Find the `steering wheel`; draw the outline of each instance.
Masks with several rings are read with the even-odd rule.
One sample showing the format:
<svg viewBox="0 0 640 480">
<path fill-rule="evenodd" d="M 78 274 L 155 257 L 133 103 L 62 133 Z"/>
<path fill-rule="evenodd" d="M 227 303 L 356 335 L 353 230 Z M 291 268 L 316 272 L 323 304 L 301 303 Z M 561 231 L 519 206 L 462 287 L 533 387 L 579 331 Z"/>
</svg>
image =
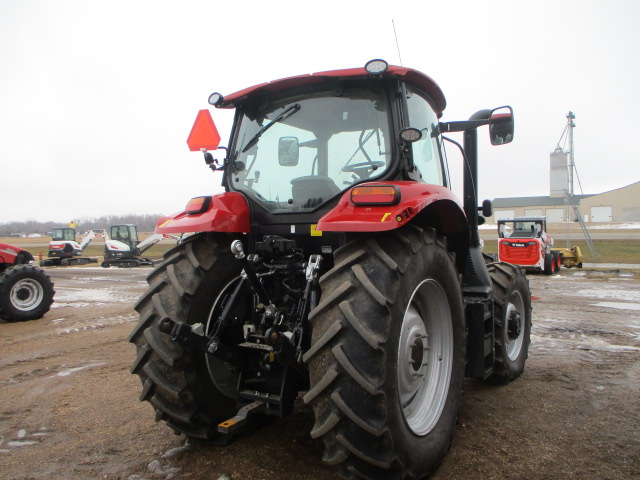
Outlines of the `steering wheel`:
<svg viewBox="0 0 640 480">
<path fill-rule="evenodd" d="M 348 172 L 357 173 L 357 170 L 366 169 L 376 170 L 377 168 L 385 166 L 385 161 L 373 161 L 371 162 L 363 162 L 349 165 L 345 165 L 341 170 L 343 172 Z"/>
</svg>

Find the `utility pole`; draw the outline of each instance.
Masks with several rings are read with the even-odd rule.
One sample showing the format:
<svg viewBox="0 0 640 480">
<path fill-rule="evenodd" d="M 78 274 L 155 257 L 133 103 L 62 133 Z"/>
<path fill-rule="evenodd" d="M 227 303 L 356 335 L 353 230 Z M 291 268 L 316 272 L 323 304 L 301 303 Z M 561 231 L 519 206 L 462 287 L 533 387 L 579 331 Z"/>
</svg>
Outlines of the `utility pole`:
<svg viewBox="0 0 640 480">
<path fill-rule="evenodd" d="M 569 149 L 568 182 L 565 200 L 565 219 L 567 235 L 567 248 L 569 248 L 571 244 L 571 236 L 570 232 L 571 222 L 571 210 L 570 205 L 574 203 L 574 182 L 573 178 L 574 162 L 574 152 L 573 129 L 575 126 L 575 121 L 574 123 L 575 115 L 570 110 L 566 117 L 567 119 L 567 130 L 569 142 Z"/>
<path fill-rule="evenodd" d="M 597 260 L 599 256 L 586 227 L 574 196 L 574 171 L 575 167 L 574 152 L 574 141 L 573 130 L 575 126 L 575 115 L 570 110 L 567 116 L 567 124 L 569 143 L 569 165 L 568 188 L 565 198 L 567 213 L 566 219 L 567 231 L 567 248 L 570 248 L 570 232 L 571 210 L 572 209 L 576 219 L 582 229 L 584 236 L 593 258 Z"/>
<path fill-rule="evenodd" d="M 567 116 L 567 124 L 569 140 L 569 147 L 570 151 L 569 162 L 569 190 L 570 199 L 573 201 L 574 191 L 574 180 L 573 176 L 575 163 L 574 162 L 574 144 L 573 129 L 575 126 L 575 115 L 570 110 Z"/>
</svg>

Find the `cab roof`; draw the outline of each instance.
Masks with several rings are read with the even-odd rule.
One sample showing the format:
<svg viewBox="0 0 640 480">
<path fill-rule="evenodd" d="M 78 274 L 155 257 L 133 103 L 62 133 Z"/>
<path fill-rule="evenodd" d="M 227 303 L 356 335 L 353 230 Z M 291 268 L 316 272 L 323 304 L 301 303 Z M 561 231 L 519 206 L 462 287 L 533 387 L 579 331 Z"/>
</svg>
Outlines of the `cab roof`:
<svg viewBox="0 0 640 480">
<path fill-rule="evenodd" d="M 338 79 L 373 78 L 363 67 L 357 68 L 327 71 L 290 77 L 256 85 L 239 91 L 225 97 L 220 107 L 225 108 L 233 108 L 237 107 L 250 98 L 259 96 L 265 93 L 271 93 L 280 92 L 288 89 L 313 85 Z M 389 65 L 386 72 L 375 77 L 391 78 L 393 77 L 412 85 L 425 92 L 433 100 L 437 115 L 440 115 L 446 106 L 446 100 L 442 91 L 435 81 L 428 76 L 416 70 L 399 66 Z"/>
</svg>

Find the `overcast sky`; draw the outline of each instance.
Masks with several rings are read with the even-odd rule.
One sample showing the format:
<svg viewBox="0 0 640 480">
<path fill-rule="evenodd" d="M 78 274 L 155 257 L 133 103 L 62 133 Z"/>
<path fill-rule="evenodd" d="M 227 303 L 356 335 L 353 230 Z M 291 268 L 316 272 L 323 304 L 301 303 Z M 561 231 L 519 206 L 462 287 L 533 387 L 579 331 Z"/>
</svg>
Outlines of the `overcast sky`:
<svg viewBox="0 0 640 480">
<path fill-rule="evenodd" d="M 490 147 L 486 127 L 480 133 L 480 198 L 549 195 L 549 153 L 556 147 L 565 126 L 569 109 L 576 114 L 575 157 L 583 193 L 599 193 L 640 181 L 637 120 L 640 109 L 640 0 L 438 1 L 270 1 L 0 0 L 0 222 L 31 220 L 62 222 L 116 214 L 170 213 L 180 211 L 191 197 L 219 192 L 220 174 L 207 170 L 200 153 L 189 152 L 185 142 L 198 110 L 208 107 L 207 98 L 212 91 L 228 94 L 257 83 L 304 73 L 362 66 L 368 59 L 381 58 L 400 65 L 393 29 L 394 21 L 403 65 L 431 75 L 444 91 L 448 104 L 442 121 L 464 120 L 480 109 L 512 104 L 516 118 L 516 139 L 508 146 Z M 229 113 L 213 110 L 225 146 L 229 131 Z M 462 168 L 452 160 L 452 175 Z"/>
</svg>

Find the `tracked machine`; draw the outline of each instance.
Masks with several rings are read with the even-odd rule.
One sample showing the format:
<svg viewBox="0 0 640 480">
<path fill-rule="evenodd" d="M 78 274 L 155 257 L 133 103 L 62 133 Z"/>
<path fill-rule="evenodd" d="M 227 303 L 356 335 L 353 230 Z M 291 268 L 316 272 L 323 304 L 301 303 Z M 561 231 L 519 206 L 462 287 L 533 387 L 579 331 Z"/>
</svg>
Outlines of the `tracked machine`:
<svg viewBox="0 0 640 480">
<path fill-rule="evenodd" d="M 184 211 L 158 220 L 156 233 L 196 233 L 171 250 L 148 277 L 149 289 L 135 305 L 141 320 L 129 337 L 137 352 L 131 371 L 142 380 L 141 400 L 151 403 L 158 419 L 191 438 L 224 444 L 237 433 L 249 431 L 266 418 L 281 418 L 292 411 L 297 399 L 311 406 L 316 420 L 309 435 L 324 441 L 324 460 L 348 477 L 388 479 L 422 478 L 435 470 L 450 447 L 461 401 L 463 377 L 505 384 L 522 374 L 528 352 L 531 323 L 531 299 L 527 279 L 517 265 L 490 261 L 481 252 L 478 225 L 491 211 L 490 202 L 478 203 L 477 129 L 488 125 L 491 144 L 507 144 L 513 139 L 514 125 L 511 107 L 479 111 L 464 121 L 442 122 L 445 97 L 433 79 L 418 71 L 375 60 L 362 67 L 288 78 L 250 87 L 230 95 L 212 94 L 208 102 L 216 108 L 236 110 L 228 147 L 219 147 L 220 136 L 208 110 L 200 111 L 187 142 L 192 151 L 203 151 L 207 165 L 220 174 L 225 193 L 191 199 Z M 445 142 L 461 150 L 465 165 L 463 202 L 452 193 L 444 153 Z M 461 131 L 463 146 L 445 135 Z M 225 159 L 214 159 L 211 150 L 224 150 Z"/>
<path fill-rule="evenodd" d="M 154 262 L 149 258 L 142 256 L 144 252 L 148 250 L 162 240 L 166 238 L 172 238 L 178 241 L 178 237 L 171 235 L 155 234 L 148 236 L 144 241 L 139 241 L 136 225 L 113 225 L 110 229 L 110 235 L 106 237 L 104 253 L 104 259 L 101 266 L 105 268 L 114 267 L 127 268 L 143 266 L 153 266 Z"/>
<path fill-rule="evenodd" d="M 83 252 L 96 235 L 94 231 L 89 231 L 84 237 L 80 243 L 77 242 L 75 229 L 70 227 L 61 227 L 52 229 L 52 240 L 49 245 L 48 257 L 40 261 L 40 266 L 61 266 L 82 265 L 90 263 L 97 263 L 97 258 L 93 257 L 83 257 Z"/>
</svg>

